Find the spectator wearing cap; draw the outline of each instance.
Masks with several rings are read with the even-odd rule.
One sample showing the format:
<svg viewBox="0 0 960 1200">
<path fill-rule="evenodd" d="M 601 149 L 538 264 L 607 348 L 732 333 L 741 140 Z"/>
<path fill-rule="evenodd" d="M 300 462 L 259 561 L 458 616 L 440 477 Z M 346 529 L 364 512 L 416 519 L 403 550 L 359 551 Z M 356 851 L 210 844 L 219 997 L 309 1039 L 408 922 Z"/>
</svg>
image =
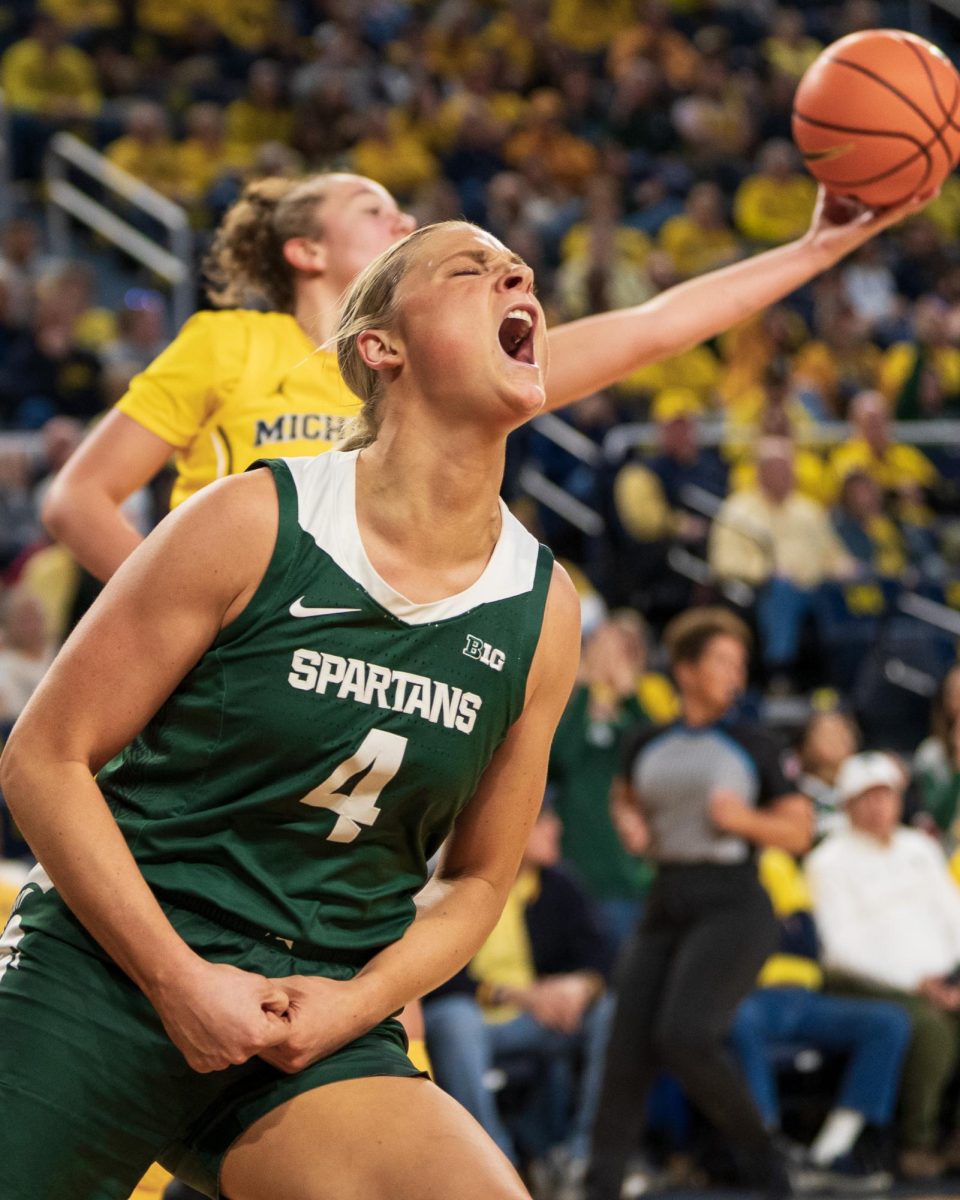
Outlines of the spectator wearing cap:
<svg viewBox="0 0 960 1200">
<path fill-rule="evenodd" d="M 671 537 L 686 541 L 703 539 L 707 526 L 690 506 L 686 498 L 690 487 L 700 488 L 718 499 L 726 494 L 727 470 L 716 451 L 702 447 L 699 440 L 698 420 L 703 414 L 702 406 L 692 388 L 666 388 L 658 394 L 651 407 L 651 415 L 657 427 L 659 452 L 647 460 L 629 462 L 619 471 L 614 484 L 616 511 L 622 525 L 629 535 L 639 541 L 650 541 Z"/>
<path fill-rule="evenodd" d="M 960 1054 L 960 894 L 939 844 L 922 832 L 901 826 L 906 776 L 893 758 L 881 752 L 855 754 L 844 763 L 836 781 L 848 814 L 848 827 L 831 833 L 809 857 L 807 865 L 829 989 L 842 994 L 899 1001 L 912 1017 L 913 1032 L 903 1074 L 899 1122 L 900 1172 L 913 1178 L 936 1177 L 947 1167 L 960 1167 L 959 1113 L 950 1121 L 953 1131 L 941 1153 L 938 1148 L 942 1102 Z"/>
<path fill-rule="evenodd" d="M 769 895 L 780 926 L 780 948 L 764 965 L 755 991 L 739 1006 L 731 1033 L 731 1041 L 768 1128 L 780 1130 L 780 1108 L 773 1051 L 788 1044 L 809 1047 L 845 1060 L 835 1102 L 806 1154 L 805 1182 L 811 1186 L 868 1189 L 888 1188 L 892 1180 L 887 1172 L 870 1171 L 852 1154 L 862 1133 L 869 1126 L 886 1131 L 894 1117 L 902 1062 L 910 1039 L 911 1023 L 906 1011 L 896 1003 L 826 995 L 822 992 L 823 978 L 809 891 L 796 860 L 782 851 L 769 849 L 760 856 L 760 877 Z"/>
</svg>

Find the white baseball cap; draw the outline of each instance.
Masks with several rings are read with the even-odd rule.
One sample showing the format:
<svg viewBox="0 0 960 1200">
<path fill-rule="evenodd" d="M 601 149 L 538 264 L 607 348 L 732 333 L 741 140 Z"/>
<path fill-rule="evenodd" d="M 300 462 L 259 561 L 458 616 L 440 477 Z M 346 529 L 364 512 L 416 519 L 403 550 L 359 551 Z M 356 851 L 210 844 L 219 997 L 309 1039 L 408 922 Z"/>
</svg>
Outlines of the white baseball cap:
<svg viewBox="0 0 960 1200">
<path fill-rule="evenodd" d="M 904 779 L 902 771 L 890 755 L 882 752 L 867 752 L 853 755 L 845 760 L 838 773 L 835 786 L 844 802 L 849 802 L 872 788 L 881 786 L 891 788 L 900 795 L 904 789 Z"/>
</svg>

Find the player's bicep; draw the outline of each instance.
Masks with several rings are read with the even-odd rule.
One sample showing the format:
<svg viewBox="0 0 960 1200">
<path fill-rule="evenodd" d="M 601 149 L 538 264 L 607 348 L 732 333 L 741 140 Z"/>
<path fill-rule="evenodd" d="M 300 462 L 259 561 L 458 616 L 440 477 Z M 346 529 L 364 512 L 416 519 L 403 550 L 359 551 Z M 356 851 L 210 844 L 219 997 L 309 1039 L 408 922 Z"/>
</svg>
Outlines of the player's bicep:
<svg viewBox="0 0 960 1200">
<path fill-rule="evenodd" d="M 487 879 L 504 897 L 516 874 L 528 834 L 543 800 L 551 742 L 571 691 L 579 660 L 579 601 L 566 573 L 555 568 L 538 646 L 531 669 L 525 708 L 492 758 L 473 797 L 462 812 L 446 847 L 439 874 L 448 877 L 470 875 Z"/>
<path fill-rule="evenodd" d="M 166 519 L 120 569 L 71 635 L 26 709 L 12 737 L 49 756 L 88 762 L 96 770 L 140 730 L 233 617 L 243 608 L 266 570 L 275 543 L 277 520 L 276 490 L 269 472 L 263 471 L 216 484 Z"/>
</svg>

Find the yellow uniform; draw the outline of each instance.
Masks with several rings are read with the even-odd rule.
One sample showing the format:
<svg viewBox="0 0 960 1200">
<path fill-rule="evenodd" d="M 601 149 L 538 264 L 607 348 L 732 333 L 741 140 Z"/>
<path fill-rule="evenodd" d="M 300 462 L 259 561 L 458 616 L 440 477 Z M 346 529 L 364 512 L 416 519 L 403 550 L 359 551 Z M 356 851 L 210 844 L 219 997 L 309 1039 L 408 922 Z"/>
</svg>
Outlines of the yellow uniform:
<svg viewBox="0 0 960 1200">
<path fill-rule="evenodd" d="M 330 448 L 340 437 L 346 421 L 359 414 L 360 402 L 342 381 L 333 352 L 318 350 L 290 314 L 234 310 L 197 313 L 187 322 L 174 342 L 143 372 L 135 377 L 117 409 L 176 448 L 177 477 L 170 503 L 174 507 L 215 479 L 241 472 L 258 458 L 316 455 Z"/>
</svg>

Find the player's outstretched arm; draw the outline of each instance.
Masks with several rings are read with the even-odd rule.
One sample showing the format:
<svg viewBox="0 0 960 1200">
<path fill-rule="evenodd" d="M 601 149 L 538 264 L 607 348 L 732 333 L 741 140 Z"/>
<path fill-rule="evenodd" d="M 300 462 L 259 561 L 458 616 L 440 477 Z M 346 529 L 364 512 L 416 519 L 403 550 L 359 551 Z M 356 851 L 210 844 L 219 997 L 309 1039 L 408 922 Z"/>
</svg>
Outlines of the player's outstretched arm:
<svg viewBox="0 0 960 1200">
<path fill-rule="evenodd" d="M 242 610 L 265 572 L 275 541 L 278 516 L 276 493 L 270 472 L 262 471 L 216 484 L 165 521 L 126 562 L 68 640 L 18 722 L 0 760 L 0 786 L 13 815 L 68 906 L 107 952 L 152 1000 L 174 1041 L 197 1070 L 213 1070 L 250 1057 L 264 1045 L 286 1036 L 286 993 L 269 982 L 230 968 L 214 970 L 189 949 L 172 928 L 142 876 L 95 780 L 95 772 L 139 732 L 228 622 Z"/>
<path fill-rule="evenodd" d="M 556 409 L 613 384 L 635 370 L 683 352 L 746 319 L 801 286 L 883 230 L 917 212 L 934 197 L 926 192 L 892 209 L 872 211 L 829 198 L 821 186 L 810 229 L 802 238 L 675 286 L 642 305 L 592 316 L 552 328 L 549 334 L 550 355 L 546 391 L 546 410 Z"/>
<path fill-rule="evenodd" d="M 496 923 L 518 871 L 527 836 L 542 803 L 551 741 L 573 685 L 579 659 L 580 606 L 574 587 L 561 567 L 555 567 L 537 651 L 531 667 L 524 710 L 495 754 L 449 837 L 438 873 L 418 897 L 416 918 L 400 940 L 380 952 L 349 982 L 300 977 L 278 980 L 291 996 L 291 1034 L 284 1044 L 260 1055 L 281 1069 L 293 1072 L 326 1055 L 448 979 L 474 956 Z"/>
</svg>

